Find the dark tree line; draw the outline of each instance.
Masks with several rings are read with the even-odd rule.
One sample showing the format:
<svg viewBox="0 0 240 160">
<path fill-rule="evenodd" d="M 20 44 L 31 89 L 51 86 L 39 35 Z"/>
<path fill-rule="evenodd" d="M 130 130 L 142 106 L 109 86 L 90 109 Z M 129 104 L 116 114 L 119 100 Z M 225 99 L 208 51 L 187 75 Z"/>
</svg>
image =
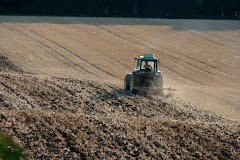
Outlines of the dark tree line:
<svg viewBox="0 0 240 160">
<path fill-rule="evenodd" d="M 88 16 L 121 17 L 149 17 L 172 18 L 213 18 L 236 19 L 240 19 L 240 0 L 0 0 L 0 14 L 12 14 L 35 15 L 45 15 L 68 16 Z"/>
</svg>

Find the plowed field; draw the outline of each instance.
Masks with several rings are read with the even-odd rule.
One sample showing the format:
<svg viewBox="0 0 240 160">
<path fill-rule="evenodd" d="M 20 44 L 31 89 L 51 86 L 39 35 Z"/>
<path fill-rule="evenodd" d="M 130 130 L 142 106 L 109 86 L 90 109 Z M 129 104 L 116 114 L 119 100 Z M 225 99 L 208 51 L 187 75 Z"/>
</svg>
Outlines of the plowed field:
<svg viewBox="0 0 240 160">
<path fill-rule="evenodd" d="M 192 20 L 136 19 L 110 18 L 82 18 L 60 17 L 26 17 L 0 16 L 0 131 L 12 134 L 15 141 L 27 145 L 27 151 L 32 154 L 32 159 L 193 159 L 236 159 L 240 157 L 240 118 L 240 26 L 240 21 Z M 161 69 L 164 75 L 164 87 L 175 87 L 178 91 L 170 97 L 166 96 L 142 95 L 134 95 L 125 93 L 122 89 L 125 74 L 132 71 L 134 64 L 131 59 L 135 57 L 140 53 L 154 53 L 161 61 Z"/>
</svg>

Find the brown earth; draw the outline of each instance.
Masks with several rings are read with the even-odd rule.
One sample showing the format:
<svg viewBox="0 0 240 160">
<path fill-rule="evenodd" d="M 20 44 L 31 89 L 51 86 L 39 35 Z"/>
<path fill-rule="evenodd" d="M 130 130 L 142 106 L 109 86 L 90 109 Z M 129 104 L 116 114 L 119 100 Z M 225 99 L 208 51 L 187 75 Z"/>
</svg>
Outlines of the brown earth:
<svg viewBox="0 0 240 160">
<path fill-rule="evenodd" d="M 16 142 L 27 145 L 28 152 L 32 154 L 34 159 L 168 159 L 236 159 L 240 157 L 240 128 L 239 121 L 240 113 L 239 109 L 240 95 L 239 85 L 240 71 L 240 35 L 240 21 L 188 20 L 98 18 L 34 17 L 22 17 L 0 16 L 0 23 L 0 124 L 0 131 L 12 134 Z M 122 82 L 125 74 L 135 66 L 131 59 L 142 52 L 154 53 L 162 62 L 161 69 L 164 74 L 164 87 L 175 87 L 178 91 L 170 98 L 151 95 L 134 95 L 125 93 L 122 89 Z"/>
</svg>

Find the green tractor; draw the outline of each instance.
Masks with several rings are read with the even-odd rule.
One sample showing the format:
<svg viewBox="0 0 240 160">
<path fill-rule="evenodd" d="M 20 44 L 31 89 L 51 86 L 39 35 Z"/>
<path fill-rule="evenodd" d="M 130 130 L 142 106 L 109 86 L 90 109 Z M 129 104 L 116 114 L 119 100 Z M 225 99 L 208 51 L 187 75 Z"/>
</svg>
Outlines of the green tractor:
<svg viewBox="0 0 240 160">
<path fill-rule="evenodd" d="M 163 88 L 163 79 L 162 72 L 158 70 L 158 64 L 160 64 L 160 62 L 156 57 L 155 59 L 154 54 L 148 54 L 144 53 L 143 56 L 139 56 L 133 60 L 137 61 L 136 67 L 133 71 L 132 73 L 127 73 L 126 77 L 125 75 L 124 85 L 124 89 L 131 92 L 132 93 L 137 93 L 142 90 L 147 91 L 152 91 L 156 94 L 161 94 L 164 89 Z"/>
</svg>

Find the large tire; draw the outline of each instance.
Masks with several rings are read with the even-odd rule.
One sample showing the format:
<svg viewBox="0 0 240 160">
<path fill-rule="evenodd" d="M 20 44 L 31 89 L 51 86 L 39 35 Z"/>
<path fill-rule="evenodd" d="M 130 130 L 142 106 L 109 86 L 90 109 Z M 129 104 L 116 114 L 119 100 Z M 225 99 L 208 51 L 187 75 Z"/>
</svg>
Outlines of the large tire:
<svg viewBox="0 0 240 160">
<path fill-rule="evenodd" d="M 130 86 L 130 92 L 133 93 L 138 93 L 138 90 L 132 88 L 137 87 L 141 86 L 140 85 L 140 76 L 137 76 L 134 72 L 131 77 Z"/>
<path fill-rule="evenodd" d="M 124 83 L 124 89 L 127 91 L 131 90 L 130 89 L 130 83 L 132 74 L 130 73 L 129 73 L 125 76 Z"/>
</svg>

